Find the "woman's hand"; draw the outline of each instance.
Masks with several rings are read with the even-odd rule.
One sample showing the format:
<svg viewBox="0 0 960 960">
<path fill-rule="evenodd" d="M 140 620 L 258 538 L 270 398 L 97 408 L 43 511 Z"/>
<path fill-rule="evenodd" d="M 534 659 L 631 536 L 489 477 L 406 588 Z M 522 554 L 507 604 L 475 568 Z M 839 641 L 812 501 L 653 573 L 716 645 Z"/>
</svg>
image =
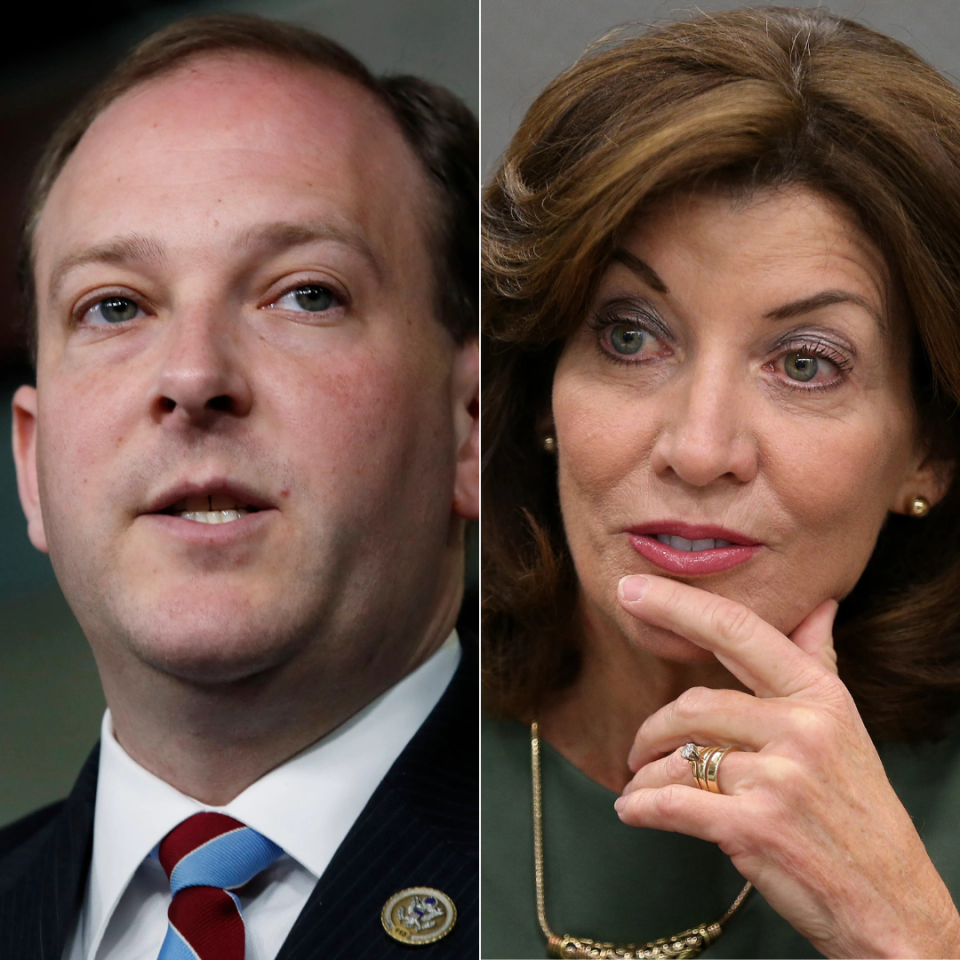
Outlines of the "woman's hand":
<svg viewBox="0 0 960 960">
<path fill-rule="evenodd" d="M 757 696 L 738 691 L 692 688 L 648 718 L 638 731 L 628 762 L 635 775 L 616 804 L 621 819 L 628 824 L 679 832 L 717 843 L 744 877 L 752 881 L 773 908 L 828 957 L 960 957 L 960 917 L 909 816 L 893 790 L 849 692 L 837 676 L 831 631 L 837 604 L 830 599 L 812 612 L 789 639 L 739 603 L 667 578 L 631 576 L 620 583 L 620 602 L 633 616 L 674 633 L 714 653 L 719 661 Z M 689 740 L 701 745 L 737 744 L 744 752 L 730 751 L 722 760 L 718 776 L 719 795 L 700 790 L 680 749 Z"/>
</svg>

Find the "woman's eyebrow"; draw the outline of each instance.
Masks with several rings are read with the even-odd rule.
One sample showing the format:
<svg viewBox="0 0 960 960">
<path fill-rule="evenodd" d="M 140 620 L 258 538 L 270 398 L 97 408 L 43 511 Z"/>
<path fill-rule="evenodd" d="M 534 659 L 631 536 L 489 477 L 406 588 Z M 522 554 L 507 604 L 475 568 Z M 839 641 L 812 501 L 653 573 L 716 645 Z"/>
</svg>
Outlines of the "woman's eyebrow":
<svg viewBox="0 0 960 960">
<path fill-rule="evenodd" d="M 617 248 L 614 252 L 612 258 L 618 261 L 640 277 L 649 287 L 658 292 L 664 294 L 668 294 L 668 288 L 656 272 L 645 262 L 624 248 Z"/>
<path fill-rule="evenodd" d="M 815 311 L 824 307 L 842 303 L 851 303 L 861 307 L 875 319 L 882 331 L 886 332 L 888 327 L 886 319 L 868 300 L 858 294 L 838 289 L 830 289 L 798 300 L 792 301 L 766 313 L 765 318 L 773 320 L 781 320 L 791 318 Z"/>
<path fill-rule="evenodd" d="M 796 317 L 829 306 L 842 303 L 851 303 L 861 307 L 873 317 L 882 331 L 886 333 L 888 329 L 887 319 L 867 299 L 855 293 L 839 289 L 829 289 L 810 296 L 787 303 L 768 312 L 764 315 L 767 319 L 780 320 Z M 669 292 L 667 286 L 651 266 L 625 248 L 617 248 L 611 258 L 623 264 L 655 291 L 665 294 Z"/>
</svg>

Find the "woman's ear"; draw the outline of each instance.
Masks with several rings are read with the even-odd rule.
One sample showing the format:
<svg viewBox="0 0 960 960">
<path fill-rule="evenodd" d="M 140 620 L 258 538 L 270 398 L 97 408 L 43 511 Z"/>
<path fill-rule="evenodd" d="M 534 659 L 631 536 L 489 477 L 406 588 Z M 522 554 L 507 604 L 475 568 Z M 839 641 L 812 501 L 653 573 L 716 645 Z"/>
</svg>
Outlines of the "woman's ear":
<svg viewBox="0 0 960 960">
<path fill-rule="evenodd" d="M 928 508 L 934 506 L 946 495 L 954 478 L 956 465 L 954 460 L 947 461 L 927 454 L 905 479 L 898 491 L 894 501 L 889 507 L 892 512 L 908 515 L 923 516 L 926 510 L 918 511 L 914 504 L 920 499 L 926 502 Z"/>
<path fill-rule="evenodd" d="M 536 418 L 535 426 L 537 441 L 542 450 L 547 453 L 556 453 L 556 433 L 552 410 L 549 406 Z"/>
</svg>

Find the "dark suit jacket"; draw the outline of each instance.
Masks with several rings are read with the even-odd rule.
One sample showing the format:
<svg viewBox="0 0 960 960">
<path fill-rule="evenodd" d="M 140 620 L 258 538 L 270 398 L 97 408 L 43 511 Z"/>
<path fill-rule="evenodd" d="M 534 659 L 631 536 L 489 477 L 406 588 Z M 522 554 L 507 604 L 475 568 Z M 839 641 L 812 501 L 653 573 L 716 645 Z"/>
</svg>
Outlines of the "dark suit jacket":
<svg viewBox="0 0 960 960">
<path fill-rule="evenodd" d="M 445 694 L 382 781 L 320 879 L 279 954 L 277 960 L 305 960 L 309 958 L 392 958 L 446 960 L 478 956 L 478 715 L 475 628 L 461 622 L 464 656 Z M 90 863 L 99 748 L 88 759 L 69 797 L 0 830 L 0 958 L 15 960 L 60 960 L 73 919 L 81 904 Z M 381 908 L 394 893 L 412 886 L 432 886 L 449 895 L 457 908 L 457 924 L 445 938 L 431 945 L 406 946 L 390 939 L 381 926 Z"/>
</svg>

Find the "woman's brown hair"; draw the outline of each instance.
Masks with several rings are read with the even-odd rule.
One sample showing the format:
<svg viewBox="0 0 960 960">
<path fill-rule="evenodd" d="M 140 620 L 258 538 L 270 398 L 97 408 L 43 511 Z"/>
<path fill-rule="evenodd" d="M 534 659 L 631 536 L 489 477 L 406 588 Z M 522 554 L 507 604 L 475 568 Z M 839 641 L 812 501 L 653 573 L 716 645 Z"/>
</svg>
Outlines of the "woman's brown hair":
<svg viewBox="0 0 960 960">
<path fill-rule="evenodd" d="M 906 46 L 826 11 L 767 7 L 723 13 L 658 27 L 637 36 L 619 32 L 590 50 L 541 94 L 518 129 L 485 195 L 483 208 L 484 440 L 482 544 L 484 678 L 487 707 L 507 715 L 528 716 L 542 699 L 576 677 L 578 659 L 574 612 L 578 587 L 559 512 L 554 461 L 540 443 L 556 361 L 564 341 L 582 322 L 600 277 L 626 228 L 668 192 L 720 185 L 739 192 L 797 184 L 841 201 L 885 254 L 913 340 L 913 393 L 928 454 L 950 469 L 960 454 L 960 273 L 960 93 Z M 936 736 L 960 703 L 960 498 L 955 485 L 924 521 L 890 515 L 858 586 L 842 603 L 835 634 L 840 670 L 873 736 L 909 739 Z"/>
</svg>

